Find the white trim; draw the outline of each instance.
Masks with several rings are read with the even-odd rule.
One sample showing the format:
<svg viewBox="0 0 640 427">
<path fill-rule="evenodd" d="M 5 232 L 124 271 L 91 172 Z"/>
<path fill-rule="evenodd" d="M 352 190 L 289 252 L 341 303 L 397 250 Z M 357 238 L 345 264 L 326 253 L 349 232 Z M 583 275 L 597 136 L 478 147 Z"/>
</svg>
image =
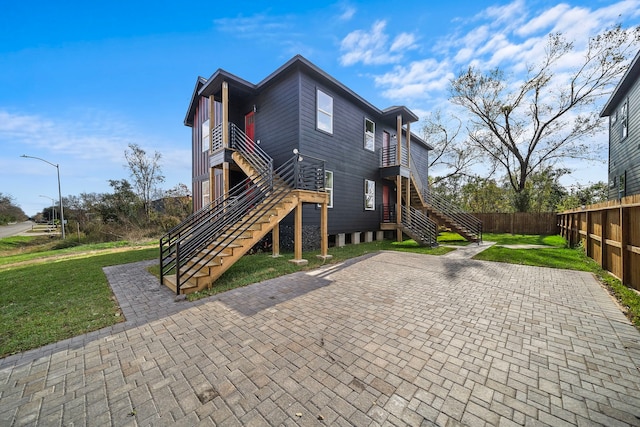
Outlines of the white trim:
<svg viewBox="0 0 640 427">
<path fill-rule="evenodd" d="M 333 134 L 333 97 L 319 89 L 316 89 L 316 125 L 317 129 L 328 133 Z"/>
<path fill-rule="evenodd" d="M 365 179 L 364 186 L 364 210 L 375 210 L 375 181 Z"/>
</svg>

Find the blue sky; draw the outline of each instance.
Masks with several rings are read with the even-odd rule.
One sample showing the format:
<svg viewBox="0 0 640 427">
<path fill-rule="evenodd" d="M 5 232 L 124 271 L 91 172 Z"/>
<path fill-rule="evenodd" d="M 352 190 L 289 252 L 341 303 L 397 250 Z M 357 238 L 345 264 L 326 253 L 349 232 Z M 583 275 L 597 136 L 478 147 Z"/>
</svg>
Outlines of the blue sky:
<svg viewBox="0 0 640 427">
<path fill-rule="evenodd" d="M 176 1 L 135 1 L 83 2 L 71 1 L 4 2 L 0 16 L 0 193 L 11 195 L 29 216 L 52 204 L 47 197 L 58 198 L 55 168 L 37 160 L 20 158 L 22 154 L 40 157 L 60 166 L 63 196 L 112 191 L 107 180 L 129 178 L 123 154 L 129 143 L 136 143 L 149 152 L 161 152 L 166 190 L 182 182 L 190 186 L 190 129 L 182 125 L 196 78 L 208 77 L 220 67 L 256 84 L 297 53 L 304 56 L 381 109 L 402 103 L 422 117 L 435 109 L 448 110 L 447 83 L 460 70 L 472 64 L 483 68 L 498 66 L 517 74 L 525 61 L 534 60 L 547 33 L 558 30 L 575 40 L 578 50 L 593 35 L 618 22 L 627 28 L 640 24 L 640 0 L 614 1 L 475 1 L 431 2 L 408 0 L 402 2 L 364 1 L 203 2 L 198 9 Z M 604 163 L 566 165 L 575 169 L 566 185 L 608 180 Z M 605 134 L 594 137 L 594 144 L 606 141 Z"/>
</svg>

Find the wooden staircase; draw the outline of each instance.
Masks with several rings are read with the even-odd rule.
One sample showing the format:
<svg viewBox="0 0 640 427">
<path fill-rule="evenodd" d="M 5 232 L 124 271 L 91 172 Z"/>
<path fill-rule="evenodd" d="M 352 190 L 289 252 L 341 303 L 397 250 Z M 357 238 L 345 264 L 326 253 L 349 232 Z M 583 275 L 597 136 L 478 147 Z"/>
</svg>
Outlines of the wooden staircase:
<svg viewBox="0 0 640 427">
<path fill-rule="evenodd" d="M 228 229 L 228 234 L 222 235 L 222 239 L 212 242 L 195 257 L 188 261 L 181 271 L 181 275 L 189 275 L 189 279 L 180 286 L 180 294 L 187 294 L 208 288 L 225 272 L 263 238 L 298 205 L 298 197 L 294 194 L 289 194 L 260 214 L 249 228 L 243 228 L 239 225 L 246 221 L 245 216 L 236 225 Z M 163 277 L 163 283 L 173 291 L 177 293 L 177 273 Z M 268 206 L 273 201 L 268 199 L 261 203 Z M 233 237 L 233 243 L 225 244 L 225 240 Z M 208 256 L 204 256 L 213 249 L 215 251 Z"/>
<path fill-rule="evenodd" d="M 187 294 L 211 287 L 216 280 L 263 238 L 292 211 L 305 202 L 322 203 L 327 201 L 324 191 L 324 161 L 301 156 L 296 152 L 294 156 L 274 171 L 273 160 L 241 131 L 235 125 L 230 124 L 231 139 L 228 146 L 233 161 L 248 177 L 220 197 L 198 211 L 163 236 L 160 241 L 160 258 L 161 282 L 178 294 Z M 213 135 L 223 135 L 216 130 Z"/>
<path fill-rule="evenodd" d="M 482 223 L 470 214 L 460 211 L 448 206 L 442 201 L 435 198 L 431 198 L 419 191 L 414 175 L 411 175 L 410 202 L 411 206 L 418 209 L 425 210 L 431 218 L 435 219 L 438 223 L 447 227 L 456 232 L 469 241 L 477 243 L 482 242 L 482 233 L 481 229 Z"/>
</svg>

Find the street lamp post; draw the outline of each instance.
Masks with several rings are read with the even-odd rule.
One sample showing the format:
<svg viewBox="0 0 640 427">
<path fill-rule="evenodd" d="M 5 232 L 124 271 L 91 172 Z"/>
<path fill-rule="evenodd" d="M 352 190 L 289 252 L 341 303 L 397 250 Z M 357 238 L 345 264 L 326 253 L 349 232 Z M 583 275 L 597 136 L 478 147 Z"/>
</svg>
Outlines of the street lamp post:
<svg viewBox="0 0 640 427">
<path fill-rule="evenodd" d="M 25 155 L 24 154 L 20 157 L 27 158 L 31 158 L 39 160 L 49 164 L 57 168 L 57 173 L 59 198 L 60 215 L 62 232 L 62 239 L 65 239 L 65 225 L 63 208 L 63 204 L 61 192 L 60 179 L 59 166 L 58 164 L 54 164 L 44 159 L 38 157 Z"/>
<path fill-rule="evenodd" d="M 39 195 L 39 197 L 47 198 L 51 200 L 52 204 L 53 218 L 53 224 L 55 225 L 56 216 L 55 207 L 55 199 L 48 196 L 43 195 Z"/>
</svg>

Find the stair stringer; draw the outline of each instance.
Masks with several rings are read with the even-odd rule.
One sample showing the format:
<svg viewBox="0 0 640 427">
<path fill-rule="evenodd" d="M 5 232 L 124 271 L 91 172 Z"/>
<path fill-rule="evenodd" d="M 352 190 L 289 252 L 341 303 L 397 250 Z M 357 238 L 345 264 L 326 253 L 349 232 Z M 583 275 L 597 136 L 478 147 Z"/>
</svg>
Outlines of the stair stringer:
<svg viewBox="0 0 640 427">
<path fill-rule="evenodd" d="M 429 215 L 434 217 L 440 222 L 459 234 L 466 239 L 472 242 L 478 242 L 479 240 L 478 236 L 474 233 L 469 231 L 443 212 L 439 210 L 425 201 L 415 182 L 415 178 L 412 172 L 411 176 L 410 201 L 411 206 L 418 209 L 426 210 Z"/>
<path fill-rule="evenodd" d="M 233 243 L 213 256 L 210 261 L 203 265 L 196 265 L 188 261 L 184 268 L 184 272 L 198 271 L 186 283 L 181 286 L 180 293 L 185 294 L 199 291 L 212 286 L 214 282 L 241 258 L 263 238 L 292 211 L 298 206 L 298 196 L 292 192 L 286 196 L 273 208 L 267 211 L 256 222 L 256 226 L 251 229 L 242 230 L 242 235 L 235 239 Z M 175 280 L 176 274 L 165 276 L 164 284 L 174 291 L 176 290 Z M 231 235 L 238 230 L 238 224 L 242 224 L 242 220 L 228 229 Z"/>
</svg>

